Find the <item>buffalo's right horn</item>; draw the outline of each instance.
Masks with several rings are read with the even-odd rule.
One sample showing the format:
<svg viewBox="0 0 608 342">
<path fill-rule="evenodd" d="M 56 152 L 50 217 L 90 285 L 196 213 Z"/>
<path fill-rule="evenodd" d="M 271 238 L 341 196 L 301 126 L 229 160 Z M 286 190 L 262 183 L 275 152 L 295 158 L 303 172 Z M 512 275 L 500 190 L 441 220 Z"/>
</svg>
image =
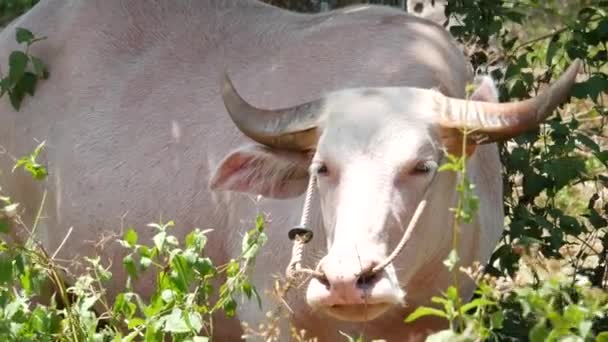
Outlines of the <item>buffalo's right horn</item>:
<svg viewBox="0 0 608 342">
<path fill-rule="evenodd" d="M 315 149 L 319 135 L 318 127 L 324 101 L 318 100 L 298 105 L 290 108 L 271 110 L 256 108 L 245 101 L 236 90 L 226 72 L 222 84 L 222 96 L 224 104 L 231 118 L 240 131 L 253 140 L 264 145 L 280 149 L 303 151 Z"/>
</svg>

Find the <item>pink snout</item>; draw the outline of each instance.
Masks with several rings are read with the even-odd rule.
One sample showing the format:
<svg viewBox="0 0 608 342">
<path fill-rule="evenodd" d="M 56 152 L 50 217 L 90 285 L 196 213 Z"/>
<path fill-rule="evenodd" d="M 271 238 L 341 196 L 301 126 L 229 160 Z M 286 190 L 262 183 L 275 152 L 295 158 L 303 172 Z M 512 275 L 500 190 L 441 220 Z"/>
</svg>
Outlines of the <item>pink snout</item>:
<svg viewBox="0 0 608 342">
<path fill-rule="evenodd" d="M 307 293 L 307 301 L 311 307 L 319 309 L 336 318 L 349 321 L 365 321 L 373 319 L 384 313 L 392 306 L 402 303 L 404 294 L 398 285 L 393 273 L 392 278 L 388 268 L 372 274 L 371 269 L 380 263 L 380 258 L 365 258 L 361 256 L 346 257 L 335 257 L 327 256 L 320 263 L 318 269 L 325 277 L 311 280 Z"/>
<path fill-rule="evenodd" d="M 355 265 L 352 260 L 347 261 L 341 258 L 325 259 L 319 267 L 319 271 L 326 277 L 318 280 L 327 288 L 327 296 L 321 301 L 325 305 L 364 304 L 369 292 L 382 277 L 380 273 L 372 274 L 371 270 L 377 263 L 370 260 L 363 264 Z"/>
</svg>

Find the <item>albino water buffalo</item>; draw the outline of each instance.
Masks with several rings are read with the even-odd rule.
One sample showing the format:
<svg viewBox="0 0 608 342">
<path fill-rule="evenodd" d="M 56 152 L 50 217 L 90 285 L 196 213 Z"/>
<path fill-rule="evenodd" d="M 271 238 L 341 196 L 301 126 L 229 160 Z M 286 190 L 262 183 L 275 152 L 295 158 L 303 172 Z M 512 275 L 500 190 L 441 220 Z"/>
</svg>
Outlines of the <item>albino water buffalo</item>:
<svg viewBox="0 0 608 342">
<path fill-rule="evenodd" d="M 242 234 L 260 209 L 270 214 L 268 245 L 259 257 L 253 281 L 263 295 L 266 310 L 276 303 L 263 293 L 274 282 L 270 274 L 283 272 L 292 253 L 286 230 L 298 223 L 308 176 L 318 174 L 318 196 L 314 199 L 311 226 L 316 235 L 307 247 L 305 263 L 323 274 L 311 280 L 307 289 L 296 289 L 289 301 L 294 313 L 291 321 L 322 341 L 343 340 L 338 331 L 400 341 L 439 327 L 433 320 L 407 325 L 402 322 L 407 313 L 447 287 L 452 280 L 442 263 L 452 246 L 452 212 L 457 199 L 453 172 L 441 172 L 430 186 L 429 203 L 404 250 L 385 270 L 361 278 L 356 275 L 382 261 L 394 249 L 445 149 L 457 153 L 461 127 L 476 128 L 475 139 L 469 142 L 468 174 L 480 199 L 480 212 L 472 224 L 460 227 L 460 254 L 463 264 L 487 260 L 503 229 L 502 184 L 496 142 L 534 127 L 569 95 L 577 64 L 544 94 L 524 102 L 497 104 L 492 81 L 482 81 L 471 103 L 464 103 L 465 85 L 471 80 L 466 61 L 448 33 L 436 24 L 387 7 L 358 6 L 315 15 L 296 14 L 250 0 L 169 1 L 117 0 L 62 1 L 46 0 L 0 33 L 0 60 L 6 61 L 8 53 L 17 47 L 12 38 L 17 25 L 49 37 L 30 49 L 50 66 L 51 78 L 40 83 L 36 95 L 26 100 L 20 112 L 15 112 L 4 98 L 0 105 L 0 163 L 2 188 L 25 207 L 24 218 L 30 223 L 45 189 L 49 190 L 39 232 L 45 247 L 54 252 L 71 226 L 75 229 L 58 256 L 64 259 L 95 254 L 112 261 L 115 279 L 108 290 L 112 296 L 122 285 L 126 275 L 119 271 L 122 249 L 115 243 L 96 250 L 94 243 L 103 234 L 131 224 L 139 230 L 140 238 L 149 238 L 152 231 L 144 224 L 163 218 L 176 220 L 179 238 L 195 227 L 213 228 L 208 251 L 218 264 L 239 253 Z M 41 159 L 51 172 L 49 178 L 40 184 L 19 170 L 11 174 L 12 158 L 30 152 L 36 144 L 35 139 L 48 141 Z M 223 320 L 215 325 L 216 341 L 235 341 L 241 334 L 239 320 Z M 238 319 L 255 324 L 265 318 L 255 303 L 241 307 Z M 463 296 L 471 296 L 474 284 L 463 279 L 460 283 Z M 150 294 L 150 277 L 136 284 L 139 291 Z"/>
</svg>

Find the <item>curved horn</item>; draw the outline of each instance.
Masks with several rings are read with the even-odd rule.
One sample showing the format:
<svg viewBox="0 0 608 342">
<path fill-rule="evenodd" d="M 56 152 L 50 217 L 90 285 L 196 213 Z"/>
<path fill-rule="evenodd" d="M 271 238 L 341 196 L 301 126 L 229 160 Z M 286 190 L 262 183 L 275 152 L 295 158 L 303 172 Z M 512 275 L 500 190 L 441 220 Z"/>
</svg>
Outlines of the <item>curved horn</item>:
<svg viewBox="0 0 608 342">
<path fill-rule="evenodd" d="M 572 64 L 556 82 L 547 89 L 536 96 L 527 100 L 507 103 L 498 103 L 475 101 L 443 97 L 444 104 L 441 111 L 441 126 L 448 128 L 464 128 L 472 131 L 468 138 L 478 144 L 488 143 L 511 138 L 527 131 L 537 126 L 547 117 L 563 102 L 568 99 L 572 87 L 581 64 L 580 60 L 576 59 Z"/>
<path fill-rule="evenodd" d="M 231 118 L 240 131 L 253 140 L 267 146 L 282 149 L 302 151 L 313 149 L 316 145 L 318 138 L 317 128 L 322 111 L 323 101 L 319 100 L 284 109 L 270 110 L 256 108 L 245 101 L 236 90 L 226 72 L 222 84 L 222 96 L 224 104 Z"/>
</svg>

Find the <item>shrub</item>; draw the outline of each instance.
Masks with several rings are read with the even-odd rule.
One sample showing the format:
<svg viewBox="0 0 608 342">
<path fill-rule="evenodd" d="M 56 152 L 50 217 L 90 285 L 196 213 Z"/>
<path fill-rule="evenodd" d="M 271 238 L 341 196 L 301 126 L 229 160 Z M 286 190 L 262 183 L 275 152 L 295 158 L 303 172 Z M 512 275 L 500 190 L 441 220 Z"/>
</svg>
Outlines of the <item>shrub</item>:
<svg viewBox="0 0 608 342">
<path fill-rule="evenodd" d="M 214 314 L 222 312 L 230 317 L 234 315 L 241 297 L 259 300 L 257 289 L 247 280 L 258 252 L 266 241 L 263 216 L 258 216 L 253 227 L 243 237 L 241 254 L 224 265 L 217 265 L 205 255 L 208 230 L 193 229 L 181 243 L 171 232 L 174 222 L 149 224 L 156 230 L 151 245 L 139 243 L 136 231 L 130 227 L 118 241 L 129 253 L 123 259 L 122 265 L 129 278 L 123 289 L 111 302 L 103 288 L 112 281 L 112 275 L 98 258 L 84 258 L 85 272 L 76 276 L 73 286 L 63 282 L 64 268 L 54 259 L 59 249 L 50 255 L 34 237 L 37 226 L 29 227 L 19 218 L 17 207 L 0 189 L 0 286 L 0 341 L 27 341 L 31 340 L 52 341 L 132 341 L 136 340 L 161 341 L 168 336 L 177 341 L 207 341 L 212 332 Z M 45 144 L 41 143 L 31 155 L 20 159 L 16 165 L 40 180 L 46 177 L 46 169 L 35 160 Z M 131 282 L 145 272 L 153 272 L 156 276 L 155 287 L 151 298 L 144 298 L 133 290 Z M 13 229 L 29 232 L 25 241 L 10 241 L 8 233 Z M 39 300 L 47 294 L 45 288 L 52 285 L 52 294 L 48 303 Z M 212 286 L 218 281 L 221 285 L 217 289 Z M 68 239 L 71 229 L 64 240 Z"/>
</svg>

